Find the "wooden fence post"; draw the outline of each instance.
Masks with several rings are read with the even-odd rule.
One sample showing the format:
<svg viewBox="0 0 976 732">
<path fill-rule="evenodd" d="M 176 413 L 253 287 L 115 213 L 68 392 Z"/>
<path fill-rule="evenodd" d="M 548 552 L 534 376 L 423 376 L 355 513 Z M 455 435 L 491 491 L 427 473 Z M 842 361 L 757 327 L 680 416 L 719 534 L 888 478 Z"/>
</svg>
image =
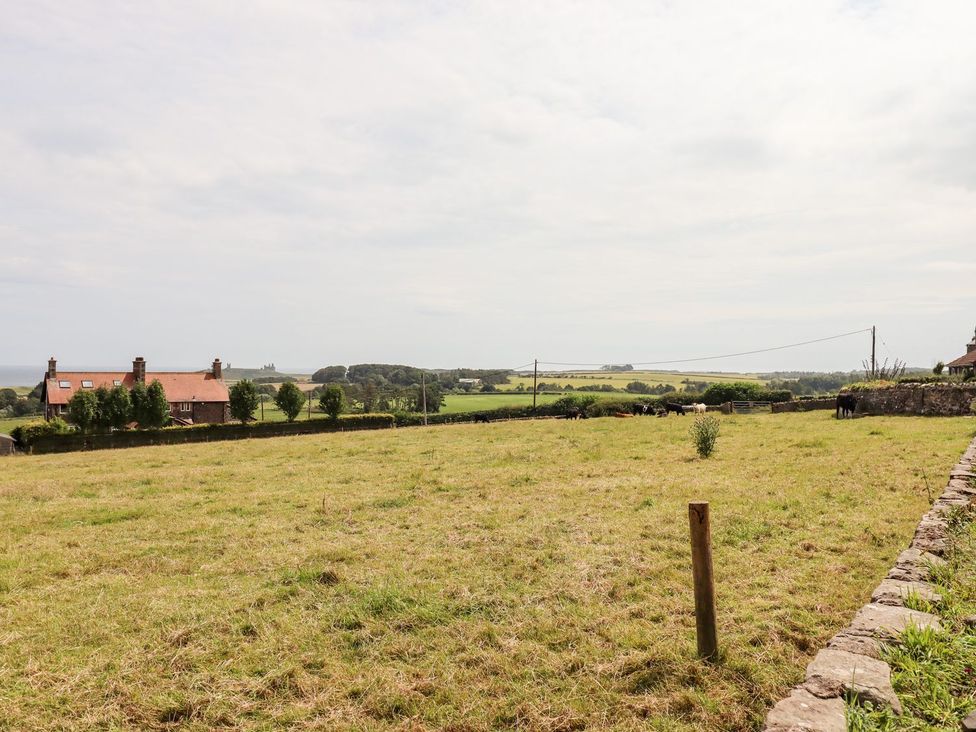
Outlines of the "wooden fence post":
<svg viewBox="0 0 976 732">
<path fill-rule="evenodd" d="M 690 502 L 689 507 L 689 515 L 692 555 L 698 656 L 708 661 L 716 661 L 718 657 L 718 648 L 711 549 L 709 510 L 709 502 Z"/>
</svg>

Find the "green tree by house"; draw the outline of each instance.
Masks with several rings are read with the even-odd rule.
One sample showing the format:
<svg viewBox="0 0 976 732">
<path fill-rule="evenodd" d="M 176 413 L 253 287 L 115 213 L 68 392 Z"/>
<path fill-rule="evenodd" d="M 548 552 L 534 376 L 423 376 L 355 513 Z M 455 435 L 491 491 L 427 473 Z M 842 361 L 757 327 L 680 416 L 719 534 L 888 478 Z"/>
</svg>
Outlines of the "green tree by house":
<svg viewBox="0 0 976 732">
<path fill-rule="evenodd" d="M 346 399 L 342 387 L 336 384 L 331 384 L 325 388 L 321 395 L 319 401 L 320 408 L 333 419 L 337 419 L 346 407 Z"/>
<path fill-rule="evenodd" d="M 162 427 L 169 421 L 170 409 L 164 388 L 158 380 L 154 380 L 147 388 L 141 381 L 137 383 L 132 390 L 133 416 L 142 428 L 150 429 Z"/>
<path fill-rule="evenodd" d="M 105 390 L 105 396 L 100 398 L 99 409 L 99 425 L 116 429 L 124 429 L 132 419 L 132 401 L 128 390 L 124 386 L 118 385 L 109 390 Z"/>
<path fill-rule="evenodd" d="M 229 391 L 230 413 L 233 418 L 245 423 L 254 419 L 254 415 L 259 405 L 257 389 L 254 382 L 245 379 L 238 382 L 231 387 Z"/>
<path fill-rule="evenodd" d="M 286 416 L 288 422 L 293 422 L 300 412 L 306 401 L 305 395 L 294 383 L 286 382 L 280 387 L 274 400 L 276 404 Z"/>
<path fill-rule="evenodd" d="M 92 391 L 81 390 L 76 392 L 68 402 L 68 418 L 83 431 L 89 431 L 97 423 L 99 412 L 99 405 L 97 395 Z"/>
</svg>

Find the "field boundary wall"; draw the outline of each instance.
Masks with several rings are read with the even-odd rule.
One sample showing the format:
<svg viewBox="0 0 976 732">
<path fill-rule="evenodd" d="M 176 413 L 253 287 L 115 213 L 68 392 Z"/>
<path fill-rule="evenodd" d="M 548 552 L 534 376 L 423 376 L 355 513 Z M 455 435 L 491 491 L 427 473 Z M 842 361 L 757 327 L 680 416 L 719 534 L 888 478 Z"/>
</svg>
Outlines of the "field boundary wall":
<svg viewBox="0 0 976 732">
<path fill-rule="evenodd" d="M 976 398 L 976 383 L 950 384 L 935 384 L 901 384 L 885 388 L 854 390 L 850 391 L 857 399 L 855 415 L 873 415 L 964 416 L 973 414 L 973 403 Z"/>
<path fill-rule="evenodd" d="M 836 397 L 823 397 L 825 398 L 803 399 L 788 402 L 774 403 L 771 406 L 772 413 L 785 413 L 832 409 L 836 409 Z"/>
<path fill-rule="evenodd" d="M 974 439 L 950 473 L 945 489 L 918 524 L 910 546 L 899 555 L 894 565 L 872 594 L 871 601 L 858 611 L 849 625 L 832 637 L 807 667 L 805 680 L 774 706 L 767 716 L 764 729 L 770 732 L 847 732 L 846 699 L 855 694 L 859 701 L 869 702 L 876 707 L 889 707 L 900 714 L 901 706 L 891 684 L 891 669 L 881 658 L 880 643 L 896 642 L 899 635 L 908 625 L 941 629 L 940 620 L 935 614 L 908 609 L 904 604 L 910 595 L 932 602 L 939 601 L 938 588 L 928 582 L 931 568 L 944 563 L 943 555 L 949 548 L 949 525 L 954 512 L 970 507 L 976 496 L 976 439 Z"/>
</svg>

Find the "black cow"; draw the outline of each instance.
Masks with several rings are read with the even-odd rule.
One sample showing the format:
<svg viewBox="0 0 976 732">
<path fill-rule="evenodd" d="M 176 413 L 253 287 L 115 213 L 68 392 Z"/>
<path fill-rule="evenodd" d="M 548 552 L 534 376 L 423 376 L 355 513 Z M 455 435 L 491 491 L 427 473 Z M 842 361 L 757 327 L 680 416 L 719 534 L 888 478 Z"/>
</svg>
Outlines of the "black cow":
<svg viewBox="0 0 976 732">
<path fill-rule="evenodd" d="M 473 421 L 476 423 L 483 423 L 487 424 L 490 423 L 490 419 L 488 415 L 484 413 L 478 413 L 473 416 Z"/>
<path fill-rule="evenodd" d="M 850 417 L 853 419 L 858 399 L 855 395 L 848 393 L 842 393 L 838 395 L 836 405 L 836 419 Z"/>
<path fill-rule="evenodd" d="M 648 404 L 634 403 L 632 406 L 632 414 L 635 416 L 647 415 L 650 411 L 650 405 Z"/>
<path fill-rule="evenodd" d="M 576 407 L 569 407 L 564 415 L 565 419 L 575 420 L 582 419 L 587 419 L 587 415 L 585 411 L 580 408 Z"/>
<path fill-rule="evenodd" d="M 682 416 L 685 414 L 683 405 L 675 403 L 665 403 L 665 415 L 669 414 L 673 412 Z"/>
</svg>

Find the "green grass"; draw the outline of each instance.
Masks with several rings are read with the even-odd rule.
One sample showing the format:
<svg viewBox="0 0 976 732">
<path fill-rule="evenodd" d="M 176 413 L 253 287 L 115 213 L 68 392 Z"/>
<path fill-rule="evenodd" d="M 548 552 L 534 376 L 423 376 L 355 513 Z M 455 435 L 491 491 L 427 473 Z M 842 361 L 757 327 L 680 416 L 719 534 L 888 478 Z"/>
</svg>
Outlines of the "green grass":
<svg viewBox="0 0 976 732">
<path fill-rule="evenodd" d="M 854 732 L 954 732 L 959 729 L 961 720 L 976 707 L 976 630 L 966 625 L 963 619 L 976 613 L 976 523 L 958 522 L 955 527 L 946 566 L 940 567 L 935 576 L 941 600 L 933 606 L 915 597 L 905 603 L 914 609 L 938 613 L 943 626 L 941 631 L 911 627 L 906 629 L 897 643 L 885 648 L 882 655 L 892 668 L 892 683 L 904 707 L 902 716 L 851 705 L 848 710 L 849 728 Z"/>
<path fill-rule="evenodd" d="M 16 427 L 29 422 L 43 419 L 43 417 L 39 415 L 32 416 L 5 418 L 0 418 L 0 433 L 8 434 Z"/>
<path fill-rule="evenodd" d="M 944 476 L 972 435 L 972 420 L 903 417 L 839 421 L 815 413 L 724 417 L 716 451 L 706 462 L 695 457 L 686 419 L 604 419 L 459 425 L 5 459 L 0 478 L 0 726 L 15 729 L 323 729 L 736 730 L 758 728 L 769 705 L 800 680 L 811 655 L 855 613 L 907 542 L 927 504 L 923 474 Z M 711 501 L 722 662 L 711 667 L 696 661 L 686 503 L 697 498 Z"/>
<path fill-rule="evenodd" d="M 446 414 L 477 412 L 505 407 L 532 406 L 532 394 L 506 392 L 502 391 L 494 393 L 458 394 L 450 394 L 445 396 L 445 402 L 440 411 Z M 566 394 L 537 394 L 537 405 L 549 404 L 574 393 Z M 617 393 L 592 393 L 598 399 L 627 399 L 632 395 Z M 576 396 L 589 396 L 585 391 Z"/>
</svg>

